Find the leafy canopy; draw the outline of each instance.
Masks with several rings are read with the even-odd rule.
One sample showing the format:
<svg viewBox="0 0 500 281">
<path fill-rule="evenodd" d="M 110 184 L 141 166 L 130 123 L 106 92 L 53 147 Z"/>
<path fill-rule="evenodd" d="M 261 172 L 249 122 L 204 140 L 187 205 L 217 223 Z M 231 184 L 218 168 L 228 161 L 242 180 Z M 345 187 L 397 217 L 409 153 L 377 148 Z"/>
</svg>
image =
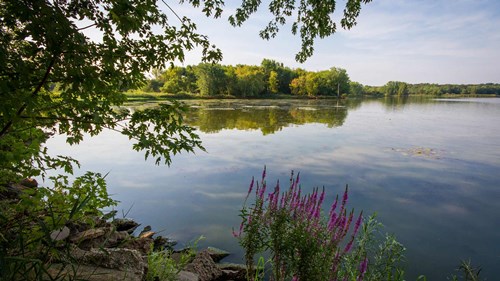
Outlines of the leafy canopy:
<svg viewBox="0 0 500 281">
<path fill-rule="evenodd" d="M 63 157 L 50 157 L 43 145 L 50 134 L 66 134 L 68 143 L 73 144 L 80 142 L 85 134 L 96 135 L 106 128 L 119 131 L 135 141 L 133 149 L 145 151 L 146 156 L 155 157 L 157 163 L 163 161 L 169 164 L 171 160 L 170 156 L 183 150 L 192 151 L 196 148 L 202 148 L 198 137 L 190 127 L 183 125 L 182 112 L 187 109 L 177 103 L 166 104 L 154 109 L 132 112 L 119 106 L 126 100 L 122 91 L 143 86 L 145 75 L 153 69 L 161 69 L 175 61 L 183 61 L 187 51 L 197 48 L 201 49 L 203 62 L 219 62 L 222 57 L 221 51 L 211 44 L 206 36 L 198 33 L 195 24 L 188 18 L 178 16 L 164 0 L 7 0 L 0 3 L 0 91 L 2 100 L 0 107 L 0 182 L 5 183 L 20 177 L 43 175 L 46 168 L 64 168 L 71 173 L 71 160 Z M 336 1 L 290 0 L 272 0 L 269 5 L 269 10 L 274 18 L 260 33 L 262 38 L 269 39 L 276 36 L 280 26 L 285 25 L 287 18 L 295 17 L 291 30 L 302 38 L 302 48 L 295 58 L 302 62 L 313 53 L 314 38 L 332 35 L 336 30 L 336 25 L 332 18 Z M 235 26 L 242 25 L 261 4 L 260 0 L 243 0 L 240 8 L 228 20 Z M 221 17 L 224 6 L 223 0 L 181 0 L 201 9 L 208 16 Z M 343 28 L 350 28 L 354 25 L 362 4 L 372 0 L 348 0 L 340 23 Z"/>
</svg>

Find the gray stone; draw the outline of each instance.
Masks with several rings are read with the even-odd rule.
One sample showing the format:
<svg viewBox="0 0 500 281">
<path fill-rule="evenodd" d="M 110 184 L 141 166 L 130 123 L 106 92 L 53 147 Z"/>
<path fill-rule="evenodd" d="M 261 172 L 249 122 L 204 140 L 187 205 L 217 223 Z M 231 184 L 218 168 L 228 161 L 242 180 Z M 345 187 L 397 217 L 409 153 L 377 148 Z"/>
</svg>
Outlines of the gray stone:
<svg viewBox="0 0 500 281">
<path fill-rule="evenodd" d="M 143 233 L 148 232 L 152 230 L 152 227 L 150 225 L 146 225 L 148 226 L 145 226 L 141 232 L 140 232 L 138 236 L 140 237 Z"/>
<path fill-rule="evenodd" d="M 242 264 L 226 263 L 222 263 L 224 264 L 217 264 L 218 267 L 222 270 L 223 274 L 221 278 L 221 280 L 245 281 L 246 281 L 246 266 Z"/>
<path fill-rule="evenodd" d="M 87 240 L 91 240 L 95 239 L 104 235 L 108 232 L 110 231 L 110 229 L 104 228 L 93 228 L 78 233 L 71 237 L 70 236 L 70 241 L 74 243 L 80 243 Z"/>
<path fill-rule="evenodd" d="M 198 275 L 197 275 L 194 273 L 186 271 L 180 271 L 178 275 L 178 281 L 199 281 Z"/>
<path fill-rule="evenodd" d="M 80 264 L 87 265 L 93 265 L 110 269 L 114 269 L 139 273 L 144 273 L 147 269 L 147 265 L 142 255 L 139 251 L 130 249 L 120 248 L 109 248 L 93 249 L 86 251 L 75 247 L 72 250 L 71 255 L 74 260 Z"/>
<path fill-rule="evenodd" d="M 192 263 L 188 264 L 185 268 L 185 270 L 194 273 L 198 275 L 200 281 L 211 281 L 216 280 L 223 275 L 221 268 L 220 270 L 212 259 L 208 251 L 204 250 L 197 254 L 195 258 Z"/>
<path fill-rule="evenodd" d="M 214 262 L 216 262 L 216 263 L 220 261 L 226 257 L 230 255 L 230 253 L 226 251 L 213 247 L 208 247 L 207 249 Z"/>
<path fill-rule="evenodd" d="M 130 237 L 132 238 L 127 240 L 126 241 L 118 246 L 118 247 L 123 248 L 125 248 L 137 250 L 143 254 L 143 255 L 147 255 L 150 251 L 153 245 L 154 241 L 152 238 L 134 238 Z"/>
<path fill-rule="evenodd" d="M 138 281 L 143 280 L 147 271 L 147 264 L 145 259 L 140 252 L 135 250 L 115 248 L 111 249 L 92 249 L 88 251 L 73 246 L 70 253 L 71 259 L 67 259 L 65 265 L 61 263 L 51 265 L 50 269 L 48 273 L 53 279 L 60 278 L 56 280 L 80 280 L 101 281 L 108 280 L 113 281 L 117 280 L 132 281 Z"/>
<path fill-rule="evenodd" d="M 101 267 L 85 265 L 68 265 L 64 266 L 60 264 L 53 264 L 48 270 L 48 275 L 50 275 L 50 280 L 76 280 L 99 281 L 142 281 L 144 278 L 144 273 L 139 272 L 135 272 L 128 270 L 122 270 L 110 269 Z"/>
<path fill-rule="evenodd" d="M 126 231 L 130 234 L 132 234 L 134 231 L 140 224 L 130 219 L 124 218 L 122 219 L 117 219 L 113 220 L 112 224 L 115 226 L 117 231 Z"/>
<path fill-rule="evenodd" d="M 67 227 L 65 226 L 60 229 L 52 231 L 51 235 L 50 233 L 50 238 L 55 241 L 60 241 L 65 239 L 69 236 L 70 232 L 70 229 Z"/>
<path fill-rule="evenodd" d="M 152 238 L 154 236 L 155 232 L 153 231 L 146 231 L 148 232 L 144 232 L 139 235 L 139 238 Z"/>
</svg>

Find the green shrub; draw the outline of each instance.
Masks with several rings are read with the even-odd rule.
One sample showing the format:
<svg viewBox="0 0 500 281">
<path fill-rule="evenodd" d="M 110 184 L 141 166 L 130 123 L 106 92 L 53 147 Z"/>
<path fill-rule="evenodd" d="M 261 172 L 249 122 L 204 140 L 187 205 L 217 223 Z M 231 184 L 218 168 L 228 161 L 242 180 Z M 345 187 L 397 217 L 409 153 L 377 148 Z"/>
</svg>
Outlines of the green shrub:
<svg viewBox="0 0 500 281">
<path fill-rule="evenodd" d="M 0 200 L 0 261 L 0 280 L 42 280 L 51 266 L 53 261 L 64 262 L 71 264 L 70 243 L 56 239 L 50 235 L 71 223 L 85 223 L 92 224 L 96 216 L 102 215 L 101 208 L 113 206 L 117 203 L 108 196 L 104 179 L 100 174 L 88 172 L 84 175 L 76 178 L 70 186 L 67 176 L 59 176 L 52 179 L 54 183 L 54 188 L 41 187 L 34 189 L 27 189 L 20 194 L 18 198 L 10 200 Z"/>
<path fill-rule="evenodd" d="M 238 232 L 232 234 L 239 239 L 240 245 L 244 248 L 248 280 L 262 280 L 264 276 L 254 273 L 254 258 L 257 254 L 270 253 L 271 279 L 276 281 L 289 280 L 295 281 L 300 280 L 347 280 L 352 281 L 371 280 L 404 281 L 403 261 L 405 248 L 392 236 L 381 232 L 382 224 L 378 223 L 373 215 L 363 220 L 362 211 L 354 220 L 354 211 L 347 212 L 348 191 L 347 187 L 340 201 L 338 195 L 326 217 L 321 210 L 325 194 L 324 188 L 321 193 L 317 187 L 311 194 L 303 194 L 299 185 L 299 174 L 295 179 L 292 172 L 289 188 L 280 194 L 279 180 L 273 191 L 266 196 L 266 170 L 264 169 L 261 182 L 256 182 L 255 201 L 250 207 L 245 204 L 253 190 L 255 181 L 252 179 L 245 202 L 240 214 L 242 221 Z M 259 266 L 263 264 L 259 258 Z"/>
<path fill-rule="evenodd" d="M 198 242 L 205 238 L 202 236 L 197 239 L 185 250 L 180 253 L 178 259 L 174 259 L 172 255 L 173 251 L 172 250 L 154 251 L 152 245 L 147 257 L 148 261 L 148 270 L 146 278 L 147 281 L 174 281 L 178 279 L 178 275 L 188 263 L 192 261 L 196 254 L 196 250 Z"/>
</svg>

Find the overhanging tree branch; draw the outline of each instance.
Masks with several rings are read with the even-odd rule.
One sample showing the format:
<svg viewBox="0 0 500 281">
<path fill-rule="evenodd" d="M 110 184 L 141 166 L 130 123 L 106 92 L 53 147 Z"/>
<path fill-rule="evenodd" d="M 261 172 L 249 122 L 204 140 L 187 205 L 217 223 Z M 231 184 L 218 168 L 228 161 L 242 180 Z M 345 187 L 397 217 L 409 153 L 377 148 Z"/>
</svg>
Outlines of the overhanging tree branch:
<svg viewBox="0 0 500 281">
<path fill-rule="evenodd" d="M 31 99 L 35 97 L 46 84 L 51 71 L 54 66 L 56 61 L 59 55 L 55 55 L 50 62 L 40 82 L 34 90 L 28 99 Z M 10 119 L 5 125 L 0 132 L 0 138 L 2 138 L 8 131 L 13 124 L 13 119 Z M 17 118 L 18 117 L 24 112 L 28 105 L 28 102 L 24 102 L 21 106 L 16 113 Z"/>
</svg>

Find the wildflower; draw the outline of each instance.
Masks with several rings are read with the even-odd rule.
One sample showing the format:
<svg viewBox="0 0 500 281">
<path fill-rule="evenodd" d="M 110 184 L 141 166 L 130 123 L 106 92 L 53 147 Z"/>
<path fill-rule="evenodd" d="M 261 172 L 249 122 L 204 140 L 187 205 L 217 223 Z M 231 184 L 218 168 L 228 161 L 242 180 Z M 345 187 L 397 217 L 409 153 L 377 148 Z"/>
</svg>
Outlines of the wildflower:
<svg viewBox="0 0 500 281">
<path fill-rule="evenodd" d="M 359 275 L 357 279 L 357 281 L 362 281 L 367 270 L 368 263 L 368 259 L 366 256 L 365 258 L 361 263 L 359 269 L 360 274 Z"/>
<path fill-rule="evenodd" d="M 343 197 L 342 206 L 346 206 L 345 205 L 348 199 L 348 185 L 346 185 L 345 191 Z"/>
<path fill-rule="evenodd" d="M 248 192 L 246 198 L 247 199 L 252 191 L 254 183 L 254 178 L 253 176 L 248 190 Z"/>
<path fill-rule="evenodd" d="M 259 192 L 259 196 L 260 200 L 263 200 L 264 199 L 264 195 L 266 188 L 266 184 L 263 180 L 262 185 Z"/>
<path fill-rule="evenodd" d="M 233 236 L 237 238 L 240 237 L 243 230 L 243 227 L 244 225 L 242 221 L 239 228 L 239 232 L 237 234 L 234 230 L 234 227 L 232 232 L 233 234 Z"/>
<path fill-rule="evenodd" d="M 360 226 L 362 221 L 362 213 L 364 212 L 361 212 L 358 217 L 357 221 L 356 221 L 354 230 L 350 240 L 346 246 L 344 250 L 344 254 L 345 253 L 349 252 L 351 248 Z"/>
</svg>

